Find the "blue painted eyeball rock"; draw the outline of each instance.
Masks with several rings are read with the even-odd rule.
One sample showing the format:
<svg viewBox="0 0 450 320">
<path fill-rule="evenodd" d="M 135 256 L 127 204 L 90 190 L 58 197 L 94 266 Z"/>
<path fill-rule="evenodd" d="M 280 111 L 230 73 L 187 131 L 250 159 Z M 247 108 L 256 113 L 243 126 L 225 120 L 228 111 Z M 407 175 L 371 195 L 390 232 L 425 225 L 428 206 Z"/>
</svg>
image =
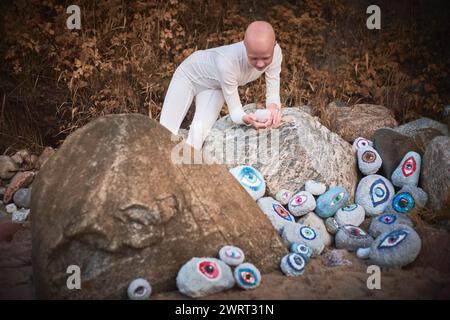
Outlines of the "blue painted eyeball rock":
<svg viewBox="0 0 450 320">
<path fill-rule="evenodd" d="M 359 137 L 355 139 L 352 146 L 353 151 L 357 152 L 360 148 L 374 147 L 373 146 L 373 142 L 367 139 L 360 137 Z"/>
<path fill-rule="evenodd" d="M 372 243 L 371 247 L 370 256 L 371 262 L 382 267 L 400 267 L 408 265 L 416 259 L 420 252 L 421 248 L 421 239 L 415 230 L 408 226 L 404 225 L 399 225 L 398 228 L 383 233 Z"/>
<path fill-rule="evenodd" d="M 317 196 L 321 195 L 326 192 L 326 185 L 323 183 L 312 180 L 309 180 L 305 182 L 305 190 L 315 196 Z"/>
<path fill-rule="evenodd" d="M 406 214 L 414 211 L 415 209 L 422 208 L 425 206 L 428 200 L 428 196 L 426 192 L 422 189 L 413 185 L 405 185 L 394 197 L 388 208 L 389 211 L 393 211 L 397 213 Z"/>
<path fill-rule="evenodd" d="M 344 207 L 349 197 L 349 195 L 345 189 L 341 186 L 337 186 L 331 188 L 326 192 L 317 198 L 317 204 L 315 212 L 322 218 L 327 218 L 333 216 L 336 212 L 340 208 Z"/>
<path fill-rule="evenodd" d="M 243 262 L 245 258 L 244 253 L 240 248 L 233 246 L 225 246 L 220 249 L 219 254 L 219 258 L 227 264 L 231 266 L 236 266 L 242 263 L 244 263 Z"/>
<path fill-rule="evenodd" d="M 419 180 L 421 165 L 421 157 L 417 152 L 410 151 L 404 156 L 402 160 L 398 166 L 393 172 L 391 178 L 393 184 L 398 187 L 402 187 L 408 184 L 412 185 L 417 186 Z"/>
<path fill-rule="evenodd" d="M 363 207 L 359 205 L 355 204 L 351 204 L 342 208 L 337 211 L 334 217 L 335 218 L 338 225 L 352 225 L 357 226 L 361 225 L 365 218 L 365 212 Z"/>
<path fill-rule="evenodd" d="M 262 175 L 258 170 L 251 166 L 238 166 L 230 170 L 230 172 L 239 182 L 252 197 L 255 201 L 262 197 L 265 193 L 266 185 L 264 179 Z"/>
<path fill-rule="evenodd" d="M 240 288 L 248 290 L 250 289 L 254 289 L 260 285 L 261 281 L 261 275 L 259 270 L 253 264 L 249 263 L 243 263 L 239 265 L 234 269 L 234 276 L 236 283 Z"/>
<path fill-rule="evenodd" d="M 359 227 L 348 225 L 344 225 L 339 228 L 336 234 L 335 239 L 335 244 L 336 248 L 341 249 L 345 249 L 349 251 L 355 251 L 359 248 L 363 248 L 370 247 L 373 241 L 372 237 Z"/>
<path fill-rule="evenodd" d="M 306 214 L 312 211 L 316 208 L 316 202 L 314 196 L 310 193 L 306 191 L 301 191 L 293 195 L 289 201 L 288 206 L 290 213 L 295 216 L 301 216 Z"/>
<path fill-rule="evenodd" d="M 395 193 L 394 188 L 392 184 L 389 180 L 384 177 L 380 175 L 370 175 L 361 179 L 358 185 L 355 196 L 355 203 L 362 206 L 364 208 L 366 215 L 371 216 L 382 214 L 389 205 L 393 198 Z"/>
<path fill-rule="evenodd" d="M 294 253 L 290 253 L 282 258 L 280 265 L 280 267 L 283 273 L 287 276 L 298 276 L 303 274 L 304 273 L 304 269 L 306 265 L 306 261 L 304 259 L 300 254 Z"/>
<path fill-rule="evenodd" d="M 388 231 L 398 228 L 399 225 L 406 225 L 412 227 L 413 225 L 412 221 L 404 215 L 396 213 L 390 213 L 388 212 L 381 215 L 372 218 L 368 231 L 371 236 L 375 238 L 381 234 Z"/>
<path fill-rule="evenodd" d="M 326 229 L 329 233 L 333 235 L 336 234 L 337 231 L 339 227 L 339 225 L 334 217 L 330 217 L 325 220 L 325 225 Z"/>
<path fill-rule="evenodd" d="M 286 246 L 290 246 L 294 243 L 304 244 L 306 246 L 310 247 L 313 253 L 312 256 L 318 256 L 323 250 L 325 245 L 321 234 L 311 227 L 297 223 L 291 223 L 284 226 L 281 236 Z"/>
<path fill-rule="evenodd" d="M 263 197 L 258 200 L 257 203 L 261 210 L 269 219 L 276 230 L 280 233 L 286 224 L 290 224 L 291 223 L 295 224 L 295 219 L 279 202 L 274 199 L 270 197 Z"/>
<path fill-rule="evenodd" d="M 379 154 L 374 148 L 370 147 L 364 148 L 359 148 L 357 152 L 357 156 L 358 166 L 361 172 L 365 175 L 375 174 L 378 171 L 382 164 L 382 160 Z"/>
<path fill-rule="evenodd" d="M 294 193 L 286 189 L 282 189 L 278 191 L 275 197 L 275 198 L 279 203 L 283 205 L 287 205 L 289 202 L 289 201 L 293 194 Z"/>
<path fill-rule="evenodd" d="M 301 243 L 292 243 L 291 247 L 290 245 L 290 250 L 292 253 L 296 253 L 301 255 L 304 259 L 307 263 L 310 259 L 313 253 L 311 248 Z"/>
<path fill-rule="evenodd" d="M 139 278 L 134 280 L 130 283 L 128 287 L 127 292 L 129 299 L 134 300 L 147 300 L 150 296 L 152 292 L 152 289 L 148 281 L 142 278 Z"/>
<path fill-rule="evenodd" d="M 205 257 L 201 258 L 194 257 L 182 266 L 177 275 L 176 282 L 178 289 L 181 293 L 191 297 L 202 297 L 228 289 L 234 286 L 235 280 L 230 267 L 222 261 L 218 259 Z"/>
</svg>

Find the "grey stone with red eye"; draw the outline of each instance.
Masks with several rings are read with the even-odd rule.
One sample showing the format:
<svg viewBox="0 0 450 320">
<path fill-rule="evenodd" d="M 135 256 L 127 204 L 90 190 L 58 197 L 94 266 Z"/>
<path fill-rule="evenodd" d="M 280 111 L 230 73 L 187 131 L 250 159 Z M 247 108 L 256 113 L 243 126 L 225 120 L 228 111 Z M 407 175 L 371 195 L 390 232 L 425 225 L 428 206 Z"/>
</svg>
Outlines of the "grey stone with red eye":
<svg viewBox="0 0 450 320">
<path fill-rule="evenodd" d="M 224 262 L 218 259 L 206 257 L 200 258 L 194 257 L 181 267 L 177 275 L 176 282 L 178 289 L 181 293 L 191 297 L 202 297 L 228 289 L 234 286 L 235 280 L 231 268 Z"/>
<path fill-rule="evenodd" d="M 355 251 L 360 248 L 363 247 L 363 248 L 368 247 L 372 244 L 373 238 L 367 233 L 363 230 L 361 228 L 349 225 L 344 225 L 339 228 L 335 236 L 335 244 L 336 248 L 341 249 L 345 249 L 349 251 Z"/>
<path fill-rule="evenodd" d="M 358 150 L 358 149 L 362 148 L 373 147 L 373 142 L 370 140 L 366 139 L 362 137 L 359 137 L 355 139 L 352 146 L 353 151 L 357 152 Z"/>
<path fill-rule="evenodd" d="M 394 185 L 398 187 L 402 187 L 408 184 L 411 185 L 417 186 L 419 181 L 421 165 L 421 156 L 417 152 L 411 151 L 405 155 L 400 163 L 394 171 L 391 176 L 391 180 Z"/>
<path fill-rule="evenodd" d="M 422 189 L 413 185 L 405 185 L 397 192 L 386 211 L 393 212 L 401 214 L 407 214 L 419 209 L 424 208 L 428 200 L 428 196 L 426 192 Z"/>
<path fill-rule="evenodd" d="M 321 234 L 313 228 L 299 223 L 291 223 L 285 225 L 282 231 L 281 235 L 283 242 L 284 240 L 285 245 L 290 246 L 294 243 L 298 243 L 303 244 L 311 248 L 313 257 L 320 255 L 324 248 L 325 244 Z"/>
<path fill-rule="evenodd" d="M 360 226 L 364 220 L 365 218 L 365 212 L 364 208 L 360 205 L 355 204 L 351 204 L 338 210 L 335 215 L 334 218 L 335 218 L 338 225 L 349 225 Z"/>
<path fill-rule="evenodd" d="M 376 238 L 381 234 L 399 227 L 399 225 L 406 225 L 412 227 L 413 225 L 412 221 L 407 217 L 405 215 L 392 212 L 389 211 L 384 213 L 381 215 L 372 218 L 371 222 L 369 226 L 368 232 L 372 237 Z"/>
<path fill-rule="evenodd" d="M 317 196 L 321 195 L 326 192 L 326 185 L 323 183 L 312 180 L 309 180 L 305 182 L 305 191 L 309 192 L 313 195 Z"/>
<path fill-rule="evenodd" d="M 379 175 L 370 175 L 361 179 L 358 185 L 355 196 L 355 203 L 363 207 L 367 216 L 375 216 L 383 213 L 393 199 L 395 191 L 393 186 L 391 182 L 383 176 Z"/>
<path fill-rule="evenodd" d="M 405 225 L 398 225 L 398 227 L 392 230 L 385 232 L 378 236 L 376 240 L 372 243 L 369 257 L 372 263 L 382 267 L 403 267 L 413 262 L 419 254 L 421 249 L 421 239 L 414 229 Z"/>
<path fill-rule="evenodd" d="M 291 223 L 295 224 L 295 220 L 288 210 L 285 209 L 279 202 L 274 199 L 270 197 L 264 197 L 259 199 L 258 199 L 257 203 L 261 210 L 269 219 L 275 229 L 280 233 L 286 224 L 290 224 Z"/>
<path fill-rule="evenodd" d="M 234 277 L 237 285 L 241 288 L 247 290 L 254 289 L 260 285 L 261 281 L 261 274 L 258 268 L 250 263 L 243 263 L 239 265 L 234 269 Z"/>
<path fill-rule="evenodd" d="M 231 266 L 236 266 L 244 262 L 245 257 L 244 253 L 240 248 L 233 246 L 225 246 L 220 249 L 219 254 L 219 258 L 227 264 Z"/>
<path fill-rule="evenodd" d="M 306 263 L 305 259 L 299 254 L 295 253 L 290 253 L 282 258 L 280 265 L 280 267 L 283 273 L 287 276 L 298 276 L 303 274 Z"/>
<path fill-rule="evenodd" d="M 282 189 L 278 191 L 275 197 L 275 199 L 283 205 L 287 205 L 293 194 L 293 192 L 289 190 L 285 189 Z"/>
<path fill-rule="evenodd" d="M 377 151 L 373 147 L 367 146 L 369 147 L 359 148 L 357 151 L 357 156 L 358 166 L 360 170 L 364 175 L 368 175 L 376 173 L 382 165 L 382 161 L 381 157 Z"/>
<path fill-rule="evenodd" d="M 288 206 L 290 213 L 295 216 L 301 216 L 313 211 L 316 207 L 316 201 L 313 195 L 310 193 L 306 191 L 301 191 L 293 195 L 289 201 Z"/>
</svg>

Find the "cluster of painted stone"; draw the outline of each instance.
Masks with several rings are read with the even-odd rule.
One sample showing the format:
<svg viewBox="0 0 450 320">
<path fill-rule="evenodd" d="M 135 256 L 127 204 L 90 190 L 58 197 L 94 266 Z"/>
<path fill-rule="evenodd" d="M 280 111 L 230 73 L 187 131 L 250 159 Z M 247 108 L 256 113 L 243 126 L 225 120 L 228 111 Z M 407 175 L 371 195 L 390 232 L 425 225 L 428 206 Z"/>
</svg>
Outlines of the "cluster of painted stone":
<svg viewBox="0 0 450 320">
<path fill-rule="evenodd" d="M 211 257 L 194 257 L 183 265 L 179 271 L 176 280 L 177 287 L 181 293 L 194 298 L 202 297 L 232 288 L 235 284 L 242 289 L 248 290 L 257 288 L 261 282 L 261 274 L 257 267 L 250 263 L 244 263 L 245 257 L 244 252 L 238 247 L 226 245 L 219 250 L 219 259 Z"/>
</svg>

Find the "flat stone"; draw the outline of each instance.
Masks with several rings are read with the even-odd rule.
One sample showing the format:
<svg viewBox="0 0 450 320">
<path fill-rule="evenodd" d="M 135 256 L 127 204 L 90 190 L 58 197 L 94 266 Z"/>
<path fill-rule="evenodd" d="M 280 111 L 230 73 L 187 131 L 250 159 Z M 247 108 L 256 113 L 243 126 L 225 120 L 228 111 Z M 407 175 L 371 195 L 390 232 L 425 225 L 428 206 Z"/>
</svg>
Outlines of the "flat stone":
<svg viewBox="0 0 450 320">
<path fill-rule="evenodd" d="M 282 117 L 280 125 L 277 129 L 266 129 L 257 131 L 253 128 L 234 124 L 228 115 L 216 121 L 203 146 L 203 151 L 207 159 L 215 159 L 217 163 L 225 164 L 230 168 L 240 165 L 251 165 L 261 172 L 266 183 L 268 196 L 275 198 L 278 191 L 282 189 L 292 190 L 294 192 L 301 190 L 307 180 L 321 181 L 327 185 L 343 185 L 353 199 L 357 178 L 356 160 L 352 153 L 350 145 L 337 135 L 331 132 L 319 122 L 317 118 L 310 115 L 294 107 L 292 108 L 282 108 Z M 243 107 L 246 112 L 252 112 L 257 108 L 254 104 Z"/>
<path fill-rule="evenodd" d="M 363 207 L 367 216 L 372 216 L 381 214 L 388 206 L 393 199 L 395 190 L 391 182 L 384 177 L 380 175 L 370 175 L 361 179 L 357 189 L 355 199 L 355 203 Z"/>
<path fill-rule="evenodd" d="M 282 258 L 280 265 L 280 267 L 283 273 L 287 276 L 298 276 L 303 275 L 306 264 L 306 262 L 303 257 L 299 254 L 294 253 L 290 253 Z"/>
<path fill-rule="evenodd" d="M 393 116 L 392 111 L 382 105 L 361 104 L 357 104 L 350 107 L 327 107 L 323 115 L 326 122 L 330 123 L 331 129 L 332 131 L 337 133 L 345 140 L 352 144 L 357 137 L 364 137 L 370 140 L 372 140 L 376 130 L 386 127 L 393 127 L 397 126 L 397 122 Z"/>
<path fill-rule="evenodd" d="M 178 289 L 181 293 L 194 298 L 204 297 L 230 288 L 234 286 L 235 280 L 231 268 L 224 262 L 218 259 L 205 257 L 199 258 L 194 257 L 181 267 L 176 278 L 176 282 Z"/>
</svg>

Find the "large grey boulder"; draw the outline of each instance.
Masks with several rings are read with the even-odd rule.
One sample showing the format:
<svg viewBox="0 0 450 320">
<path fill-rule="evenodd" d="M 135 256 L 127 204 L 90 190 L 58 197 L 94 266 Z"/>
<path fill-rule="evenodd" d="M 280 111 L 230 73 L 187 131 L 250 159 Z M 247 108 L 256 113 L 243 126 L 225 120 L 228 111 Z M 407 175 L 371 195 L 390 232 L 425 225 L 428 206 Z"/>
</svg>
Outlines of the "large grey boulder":
<svg viewBox="0 0 450 320">
<path fill-rule="evenodd" d="M 252 127 L 235 125 L 228 116 L 219 119 L 215 124 L 203 146 L 204 154 L 220 163 L 225 163 L 231 168 L 237 165 L 251 165 L 257 169 L 263 174 L 267 188 L 267 194 L 274 198 L 279 190 L 286 189 L 295 192 L 299 191 L 309 179 L 331 185 L 341 185 L 348 191 L 352 200 L 357 182 L 357 170 L 356 161 L 350 144 L 321 124 L 318 119 L 297 108 L 282 108 L 283 115 L 278 129 L 265 129 L 257 131 Z M 255 104 L 244 106 L 246 113 L 255 111 Z"/>
<path fill-rule="evenodd" d="M 145 278 L 151 283 L 154 292 L 176 289 L 176 275 L 183 264 L 193 257 L 215 256 L 222 246 L 231 243 L 241 248 L 249 259 L 265 272 L 277 269 L 280 258 L 288 252 L 270 223 L 252 199 L 228 171 L 226 167 L 217 165 L 180 164 L 171 157 L 176 144 L 172 141 L 170 132 L 155 121 L 139 114 L 122 114 L 101 117 L 72 133 L 55 154 L 51 156 L 39 172 L 34 182 L 31 203 L 31 215 L 34 279 L 37 298 L 82 299 L 126 298 L 128 284 L 135 278 Z M 69 275 L 65 272 L 70 265 L 80 266 L 81 290 L 68 290 L 66 284 Z"/>
</svg>

